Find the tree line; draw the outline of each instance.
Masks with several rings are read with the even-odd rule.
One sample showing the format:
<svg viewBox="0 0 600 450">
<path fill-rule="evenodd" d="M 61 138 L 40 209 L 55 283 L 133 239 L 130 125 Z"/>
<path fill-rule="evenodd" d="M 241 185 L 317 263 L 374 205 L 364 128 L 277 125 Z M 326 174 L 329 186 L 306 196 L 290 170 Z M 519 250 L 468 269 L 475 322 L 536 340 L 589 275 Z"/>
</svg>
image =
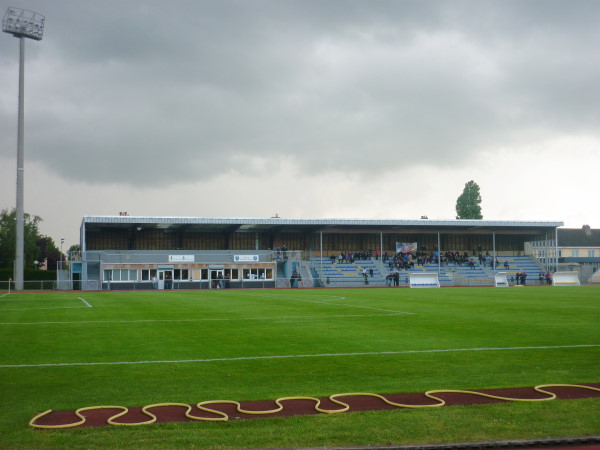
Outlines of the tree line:
<svg viewBox="0 0 600 450">
<path fill-rule="evenodd" d="M 24 218 L 24 261 L 26 269 L 30 269 L 43 266 L 45 264 L 49 270 L 56 270 L 58 261 L 66 259 L 51 237 L 41 235 L 39 231 L 39 225 L 42 221 L 41 217 L 25 213 Z M 12 269 L 16 255 L 16 209 L 10 211 L 6 209 L 0 213 L 0 268 L 8 268 Z"/>
</svg>

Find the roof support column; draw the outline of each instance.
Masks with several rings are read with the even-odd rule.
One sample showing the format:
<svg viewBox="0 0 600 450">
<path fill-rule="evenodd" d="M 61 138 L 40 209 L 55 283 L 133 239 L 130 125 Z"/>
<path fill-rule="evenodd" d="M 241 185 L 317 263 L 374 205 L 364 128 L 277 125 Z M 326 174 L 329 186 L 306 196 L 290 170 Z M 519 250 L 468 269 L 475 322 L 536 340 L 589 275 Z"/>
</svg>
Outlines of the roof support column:
<svg viewBox="0 0 600 450">
<path fill-rule="evenodd" d="M 496 261 L 497 261 L 496 250 L 496 235 L 494 230 L 493 233 L 493 252 L 492 263 L 493 273 L 495 274 L 497 270 Z"/>
<path fill-rule="evenodd" d="M 441 259 L 442 255 L 441 248 L 441 239 L 439 230 L 437 234 L 438 240 L 438 277 L 441 272 Z"/>
<path fill-rule="evenodd" d="M 322 285 L 321 280 L 321 277 L 323 273 L 323 233 L 321 229 L 320 232 L 320 268 L 319 281 L 319 285 L 323 286 Z"/>
<path fill-rule="evenodd" d="M 549 248 L 548 243 L 549 245 L 548 238 L 548 234 L 547 230 L 545 234 L 544 247 L 544 267 L 547 273 L 548 271 L 549 273 Z"/>
<path fill-rule="evenodd" d="M 554 270 L 555 272 L 558 271 L 558 265 L 559 261 L 558 259 L 559 255 L 558 246 L 558 228 L 555 228 L 555 265 Z"/>
</svg>

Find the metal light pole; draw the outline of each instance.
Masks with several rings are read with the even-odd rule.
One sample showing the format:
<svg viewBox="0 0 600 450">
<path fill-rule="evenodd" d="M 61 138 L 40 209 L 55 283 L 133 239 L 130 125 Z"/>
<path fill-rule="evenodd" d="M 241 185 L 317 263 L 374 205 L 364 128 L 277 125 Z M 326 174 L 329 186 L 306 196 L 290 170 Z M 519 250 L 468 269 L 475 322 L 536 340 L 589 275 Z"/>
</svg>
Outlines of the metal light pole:
<svg viewBox="0 0 600 450">
<path fill-rule="evenodd" d="M 18 114 L 17 161 L 16 214 L 16 256 L 14 277 L 15 277 L 15 290 L 23 290 L 24 274 L 24 152 L 24 66 L 25 38 L 29 38 L 37 41 L 42 40 L 45 22 L 45 17 L 34 12 L 13 7 L 9 7 L 3 19 L 2 26 L 3 31 L 20 39 Z"/>
</svg>

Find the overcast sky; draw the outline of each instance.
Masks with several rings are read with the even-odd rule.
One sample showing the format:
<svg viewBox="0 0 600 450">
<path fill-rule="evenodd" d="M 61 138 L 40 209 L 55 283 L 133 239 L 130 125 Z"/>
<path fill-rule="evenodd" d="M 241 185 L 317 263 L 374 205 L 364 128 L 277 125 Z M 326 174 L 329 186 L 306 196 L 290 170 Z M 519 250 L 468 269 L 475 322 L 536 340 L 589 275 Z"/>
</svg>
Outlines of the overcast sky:
<svg viewBox="0 0 600 450">
<path fill-rule="evenodd" d="M 585 223 L 600 229 L 600 2 L 592 0 L 411 1 L 273 0 L 51 0 L 0 0 L 2 16 L 9 6 L 36 11 L 47 18 L 43 41 L 26 41 L 25 88 L 25 211 L 44 218 L 39 231 L 68 246 L 77 242 L 83 215 L 152 215 L 163 216 L 329 218 L 454 219 L 456 199 L 470 179 L 481 187 L 483 217 L 490 220 L 557 220 L 577 229 Z M 15 208 L 18 69 L 18 40 L 3 32 L 0 36 L 0 209 Z"/>
</svg>

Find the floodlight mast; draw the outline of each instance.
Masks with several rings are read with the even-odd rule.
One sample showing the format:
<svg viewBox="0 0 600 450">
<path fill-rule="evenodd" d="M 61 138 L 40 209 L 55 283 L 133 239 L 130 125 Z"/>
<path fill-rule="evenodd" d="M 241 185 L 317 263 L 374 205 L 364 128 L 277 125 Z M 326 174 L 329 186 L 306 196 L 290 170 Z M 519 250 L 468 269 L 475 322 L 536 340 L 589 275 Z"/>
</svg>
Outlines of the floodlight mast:
<svg viewBox="0 0 600 450">
<path fill-rule="evenodd" d="M 45 17 L 37 13 L 19 8 L 9 7 L 5 14 L 2 24 L 3 32 L 9 33 L 20 40 L 19 77 L 18 112 L 17 155 L 17 163 L 16 210 L 16 248 L 14 280 L 16 290 L 23 290 L 24 284 L 24 66 L 25 38 L 33 39 L 38 41 L 42 39 L 45 23 Z"/>
</svg>

